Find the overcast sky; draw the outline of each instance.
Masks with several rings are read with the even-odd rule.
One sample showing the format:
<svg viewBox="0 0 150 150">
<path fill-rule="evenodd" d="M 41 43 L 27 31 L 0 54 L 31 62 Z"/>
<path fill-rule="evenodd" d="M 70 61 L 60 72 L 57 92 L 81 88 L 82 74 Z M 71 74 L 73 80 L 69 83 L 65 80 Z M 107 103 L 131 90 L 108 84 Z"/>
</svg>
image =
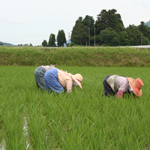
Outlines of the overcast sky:
<svg viewBox="0 0 150 150">
<path fill-rule="evenodd" d="M 130 25 L 139 25 L 141 21 L 146 22 L 150 20 L 150 0 L 0 0 L 0 41 L 5 42 L 11 43 L 16 45 L 21 44 L 31 43 L 33 45 L 40 45 L 44 40 L 48 40 L 51 33 L 55 34 L 56 38 L 59 30 L 64 30 L 66 37 L 68 41 L 68 36 L 72 30 L 76 20 L 80 17 L 84 18 L 86 15 L 93 16 L 95 22 L 99 13 L 104 9 L 108 10 L 111 9 L 116 9 L 121 16 L 124 26 L 127 27 Z"/>
</svg>

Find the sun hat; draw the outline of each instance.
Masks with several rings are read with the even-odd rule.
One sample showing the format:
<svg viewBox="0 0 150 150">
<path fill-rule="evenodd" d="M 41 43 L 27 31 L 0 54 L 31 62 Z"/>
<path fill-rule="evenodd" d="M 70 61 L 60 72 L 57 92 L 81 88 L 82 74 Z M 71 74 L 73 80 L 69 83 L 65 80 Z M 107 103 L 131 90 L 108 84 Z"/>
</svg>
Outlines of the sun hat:
<svg viewBox="0 0 150 150">
<path fill-rule="evenodd" d="M 76 82 L 81 89 L 82 89 L 82 87 L 81 83 L 83 79 L 82 75 L 80 74 L 74 74 L 76 75 L 72 75 L 72 79 Z"/>
<path fill-rule="evenodd" d="M 141 89 L 144 84 L 142 80 L 140 78 L 134 79 L 130 77 L 127 77 L 128 80 L 131 88 L 136 96 L 141 97 L 142 95 L 142 89 Z"/>
</svg>

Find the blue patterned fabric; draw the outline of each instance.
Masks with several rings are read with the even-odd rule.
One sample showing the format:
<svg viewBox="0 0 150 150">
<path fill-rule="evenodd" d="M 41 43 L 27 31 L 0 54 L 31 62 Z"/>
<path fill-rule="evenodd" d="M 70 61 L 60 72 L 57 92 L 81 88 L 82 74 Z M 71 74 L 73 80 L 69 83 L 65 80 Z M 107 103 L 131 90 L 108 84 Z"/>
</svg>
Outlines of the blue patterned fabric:
<svg viewBox="0 0 150 150">
<path fill-rule="evenodd" d="M 46 72 L 44 76 L 44 77 L 46 88 L 47 89 L 51 91 L 53 91 L 57 93 L 61 93 L 64 92 L 64 89 L 61 85 L 58 80 L 58 71 L 55 67 L 54 69 L 51 69 Z"/>
<path fill-rule="evenodd" d="M 46 88 L 44 79 L 44 75 L 46 71 L 45 70 L 42 66 L 40 66 L 36 68 L 34 73 L 36 82 L 38 88 L 40 88 L 44 91 Z"/>
</svg>

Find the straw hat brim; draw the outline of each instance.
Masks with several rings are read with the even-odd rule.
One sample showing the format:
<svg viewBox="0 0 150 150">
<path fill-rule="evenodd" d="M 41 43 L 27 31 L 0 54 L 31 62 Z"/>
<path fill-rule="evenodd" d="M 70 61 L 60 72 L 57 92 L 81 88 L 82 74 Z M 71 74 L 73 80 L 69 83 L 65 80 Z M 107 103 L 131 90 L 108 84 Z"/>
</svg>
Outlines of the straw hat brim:
<svg viewBox="0 0 150 150">
<path fill-rule="evenodd" d="M 128 79 L 130 86 L 136 96 L 141 97 L 142 95 L 142 89 L 139 90 L 137 94 L 137 91 L 135 91 L 135 87 L 136 88 L 133 83 L 134 83 L 134 80 L 136 80 L 130 77 L 126 78 Z"/>
<path fill-rule="evenodd" d="M 73 74 L 72 76 L 73 80 L 77 83 L 80 88 L 82 89 L 82 85 L 81 84 L 74 76 Z"/>
</svg>

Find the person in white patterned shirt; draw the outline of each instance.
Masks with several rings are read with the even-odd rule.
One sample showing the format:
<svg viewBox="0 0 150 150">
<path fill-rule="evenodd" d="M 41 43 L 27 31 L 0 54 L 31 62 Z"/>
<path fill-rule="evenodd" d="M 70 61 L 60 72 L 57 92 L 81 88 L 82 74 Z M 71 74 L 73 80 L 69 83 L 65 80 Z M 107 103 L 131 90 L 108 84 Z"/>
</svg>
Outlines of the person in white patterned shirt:
<svg viewBox="0 0 150 150">
<path fill-rule="evenodd" d="M 117 98 L 124 98 L 124 93 L 129 93 L 129 94 L 131 93 L 135 96 L 141 97 L 142 95 L 142 86 L 144 85 L 143 81 L 140 78 L 134 79 L 130 77 L 125 77 L 117 75 L 109 75 L 103 80 L 104 92 L 103 90 L 103 95 L 110 95 L 115 96 L 115 94 Z"/>
</svg>

